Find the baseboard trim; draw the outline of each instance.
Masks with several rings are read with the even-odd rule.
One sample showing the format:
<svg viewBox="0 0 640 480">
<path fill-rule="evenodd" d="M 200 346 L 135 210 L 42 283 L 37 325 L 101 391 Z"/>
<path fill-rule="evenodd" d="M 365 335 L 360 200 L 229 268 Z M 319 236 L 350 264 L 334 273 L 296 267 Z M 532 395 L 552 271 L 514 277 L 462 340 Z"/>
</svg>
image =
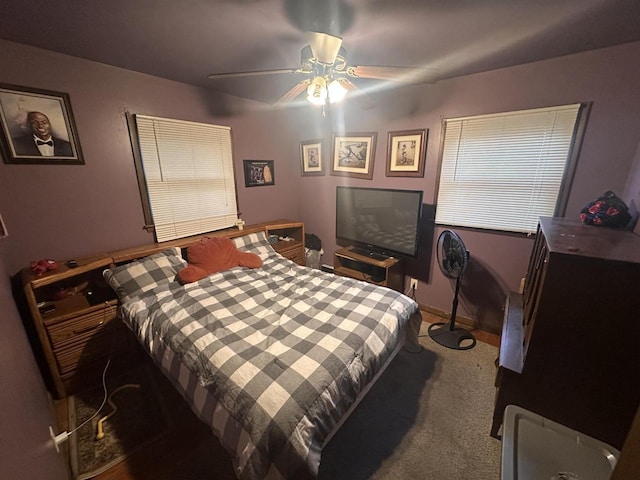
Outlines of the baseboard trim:
<svg viewBox="0 0 640 480">
<path fill-rule="evenodd" d="M 472 332 L 478 340 L 494 346 L 499 347 L 500 343 L 500 335 L 482 329 L 478 327 L 478 324 L 468 317 L 456 315 L 456 325 L 463 327 Z M 419 304 L 420 310 L 427 314 L 437 317 L 447 324 L 450 320 L 451 313 L 434 307 L 421 304 Z"/>
<path fill-rule="evenodd" d="M 442 318 L 447 321 L 450 321 L 451 313 L 435 307 L 426 305 L 419 303 L 419 308 L 423 311 Z M 456 323 L 475 329 L 480 329 L 478 323 L 472 319 L 468 317 L 462 316 L 456 313 Z"/>
</svg>

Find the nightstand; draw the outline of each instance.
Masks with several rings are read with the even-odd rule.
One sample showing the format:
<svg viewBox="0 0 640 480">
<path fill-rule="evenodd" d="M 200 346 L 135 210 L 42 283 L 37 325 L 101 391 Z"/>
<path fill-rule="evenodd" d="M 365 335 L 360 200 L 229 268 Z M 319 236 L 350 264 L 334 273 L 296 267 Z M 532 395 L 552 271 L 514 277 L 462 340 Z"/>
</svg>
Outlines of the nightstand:
<svg viewBox="0 0 640 480">
<path fill-rule="evenodd" d="M 126 330 L 116 315 L 117 301 L 115 294 L 108 286 L 102 276 L 102 271 L 111 264 L 112 258 L 106 254 L 77 260 L 77 267 L 71 268 L 65 264 L 60 265 L 54 270 L 36 276 L 28 267 L 21 272 L 22 282 L 28 307 L 48 369 L 56 397 L 61 398 L 100 382 L 103 371 L 109 358 L 127 351 L 130 340 Z"/>
</svg>

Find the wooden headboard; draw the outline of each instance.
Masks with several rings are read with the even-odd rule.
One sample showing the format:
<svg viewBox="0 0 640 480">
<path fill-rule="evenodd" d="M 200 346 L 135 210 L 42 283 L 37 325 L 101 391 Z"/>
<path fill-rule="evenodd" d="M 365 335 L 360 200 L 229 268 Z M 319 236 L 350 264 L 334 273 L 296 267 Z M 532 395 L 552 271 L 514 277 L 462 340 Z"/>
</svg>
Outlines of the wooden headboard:
<svg viewBox="0 0 640 480">
<path fill-rule="evenodd" d="M 221 230 L 174 240 L 139 246 L 113 252 L 109 252 L 114 264 L 119 264 L 149 255 L 160 252 L 173 247 L 185 248 L 197 242 L 203 238 L 220 237 L 232 238 L 262 231 L 266 233 L 274 225 L 282 221 L 276 221 L 260 224 L 252 225 L 240 230 L 236 227 Z"/>
</svg>

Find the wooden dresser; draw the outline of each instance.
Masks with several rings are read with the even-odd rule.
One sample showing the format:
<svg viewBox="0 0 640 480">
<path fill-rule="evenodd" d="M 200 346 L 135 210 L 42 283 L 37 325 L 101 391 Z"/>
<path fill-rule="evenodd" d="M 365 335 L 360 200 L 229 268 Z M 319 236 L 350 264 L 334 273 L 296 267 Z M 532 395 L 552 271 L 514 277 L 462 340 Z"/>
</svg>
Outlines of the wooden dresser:
<svg viewBox="0 0 640 480">
<path fill-rule="evenodd" d="M 508 297 L 502 334 L 499 365 L 496 380 L 497 393 L 491 434 L 497 437 L 506 405 L 515 404 L 620 449 L 630 427 L 640 401 L 640 238 L 631 232 L 585 225 L 577 221 L 558 218 L 541 218 L 526 277 L 523 295 L 513 293 Z"/>
</svg>

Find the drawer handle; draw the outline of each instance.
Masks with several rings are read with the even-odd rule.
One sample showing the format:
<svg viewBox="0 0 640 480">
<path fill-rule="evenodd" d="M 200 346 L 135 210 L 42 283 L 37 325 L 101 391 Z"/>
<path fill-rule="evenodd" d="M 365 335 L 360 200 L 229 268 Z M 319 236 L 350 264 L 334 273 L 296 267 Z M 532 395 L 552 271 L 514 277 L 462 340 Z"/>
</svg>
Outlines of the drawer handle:
<svg viewBox="0 0 640 480">
<path fill-rule="evenodd" d="M 81 334 L 95 329 L 103 325 L 105 321 L 101 321 L 97 324 L 83 329 L 77 330 L 73 330 L 73 334 Z"/>
</svg>

